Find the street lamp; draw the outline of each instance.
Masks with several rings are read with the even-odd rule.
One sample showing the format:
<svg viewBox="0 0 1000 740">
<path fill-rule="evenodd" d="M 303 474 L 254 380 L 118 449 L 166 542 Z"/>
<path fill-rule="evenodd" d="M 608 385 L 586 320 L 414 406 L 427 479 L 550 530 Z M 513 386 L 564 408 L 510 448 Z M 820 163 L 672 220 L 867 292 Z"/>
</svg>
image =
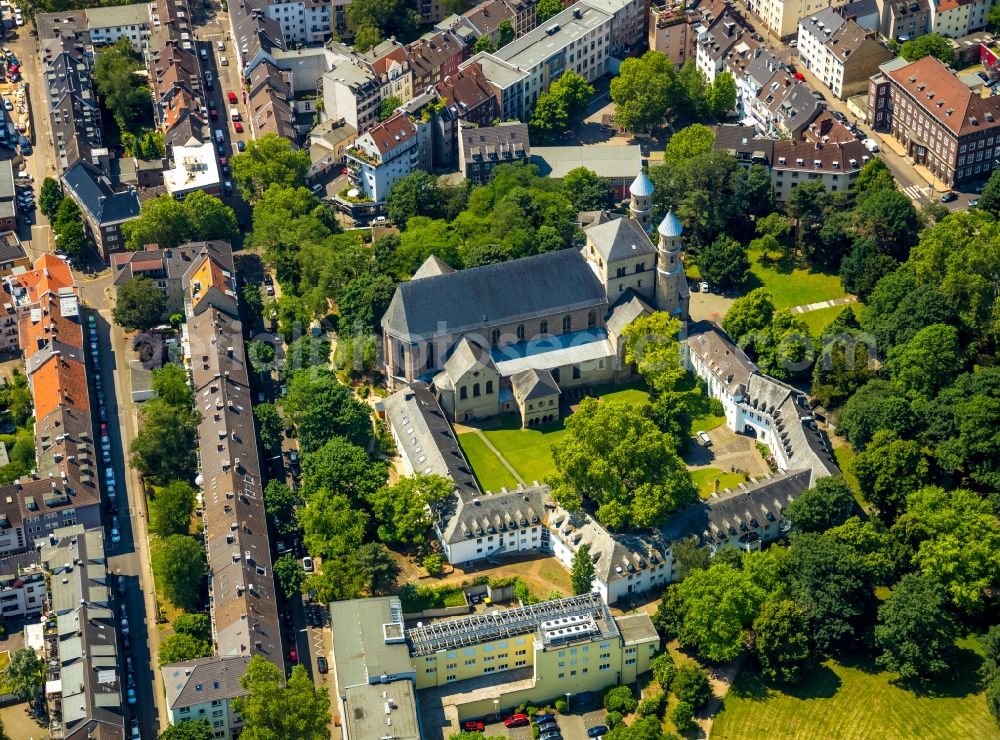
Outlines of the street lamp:
<svg viewBox="0 0 1000 740">
<path fill-rule="evenodd" d="M 494 715 L 497 720 L 499 719 L 499 713 L 498 711 L 499 701 L 498 697 L 493 700 L 494 711 Z"/>
<path fill-rule="evenodd" d="M 569 713 L 570 701 L 572 694 L 571 692 L 567 692 L 565 693 L 567 708 L 567 713 Z"/>
</svg>

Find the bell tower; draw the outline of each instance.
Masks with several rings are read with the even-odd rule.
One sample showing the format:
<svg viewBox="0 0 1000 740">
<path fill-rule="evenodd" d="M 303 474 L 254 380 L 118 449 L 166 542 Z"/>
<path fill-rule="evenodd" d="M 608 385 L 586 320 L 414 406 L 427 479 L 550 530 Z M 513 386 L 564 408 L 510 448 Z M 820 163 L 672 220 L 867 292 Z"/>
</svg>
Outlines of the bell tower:
<svg viewBox="0 0 1000 740">
<path fill-rule="evenodd" d="M 647 234 L 651 229 L 652 198 L 654 190 L 653 185 L 645 171 L 641 170 L 629 187 L 630 199 L 630 215 L 632 219 L 638 222 Z"/>
<path fill-rule="evenodd" d="M 681 237 L 683 228 L 671 208 L 657 228 L 658 235 L 655 296 L 657 309 L 683 321 L 687 321 L 689 317 L 689 290 L 680 255 L 682 247 Z"/>
</svg>

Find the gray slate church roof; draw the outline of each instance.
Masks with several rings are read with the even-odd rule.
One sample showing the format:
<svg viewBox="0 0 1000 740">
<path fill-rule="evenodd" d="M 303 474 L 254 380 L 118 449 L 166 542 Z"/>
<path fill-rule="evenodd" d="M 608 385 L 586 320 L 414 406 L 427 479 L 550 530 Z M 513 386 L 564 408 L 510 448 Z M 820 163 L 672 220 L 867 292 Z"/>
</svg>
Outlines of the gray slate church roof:
<svg viewBox="0 0 1000 740">
<path fill-rule="evenodd" d="M 656 250 L 649 238 L 638 222 L 630 218 L 620 218 L 589 227 L 586 232 L 588 238 L 603 256 L 606 261 L 614 261 L 655 254 Z"/>
<path fill-rule="evenodd" d="M 411 342 L 436 336 L 466 332 L 491 326 L 608 304 L 605 290 L 581 253 L 575 249 L 566 249 L 510 261 L 462 270 L 403 283 L 398 286 L 381 325 L 390 335 Z"/>
<path fill-rule="evenodd" d="M 529 369 L 515 374 L 511 378 L 511 382 L 522 400 L 528 400 L 560 394 L 560 389 L 550 371 L 546 370 Z"/>
</svg>

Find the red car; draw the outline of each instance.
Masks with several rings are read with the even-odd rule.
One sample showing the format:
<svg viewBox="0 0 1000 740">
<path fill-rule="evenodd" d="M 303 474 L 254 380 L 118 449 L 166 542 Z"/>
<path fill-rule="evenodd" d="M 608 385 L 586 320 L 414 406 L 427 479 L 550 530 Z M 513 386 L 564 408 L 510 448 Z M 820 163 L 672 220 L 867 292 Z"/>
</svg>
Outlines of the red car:
<svg viewBox="0 0 1000 740">
<path fill-rule="evenodd" d="M 235 132 L 240 133 L 242 133 L 244 129 L 242 123 L 237 121 L 233 123 Z"/>
<path fill-rule="evenodd" d="M 467 732 L 485 732 L 485 726 L 483 722 L 470 720 L 463 723 L 463 730 Z"/>
<path fill-rule="evenodd" d="M 230 104 L 234 104 L 237 103 L 237 97 L 235 93 L 231 91 L 229 92 L 228 93 L 228 100 Z"/>
<path fill-rule="evenodd" d="M 505 726 L 509 728 L 527 726 L 530 724 L 529 718 L 524 714 L 514 714 L 504 719 Z"/>
<path fill-rule="evenodd" d="M 218 113 L 216 109 L 212 107 L 209 111 L 210 117 L 212 120 L 216 120 L 218 117 Z"/>
<path fill-rule="evenodd" d="M 298 663 L 298 656 L 297 651 L 294 647 L 289 650 L 289 658 L 291 663 L 296 664 Z"/>
</svg>

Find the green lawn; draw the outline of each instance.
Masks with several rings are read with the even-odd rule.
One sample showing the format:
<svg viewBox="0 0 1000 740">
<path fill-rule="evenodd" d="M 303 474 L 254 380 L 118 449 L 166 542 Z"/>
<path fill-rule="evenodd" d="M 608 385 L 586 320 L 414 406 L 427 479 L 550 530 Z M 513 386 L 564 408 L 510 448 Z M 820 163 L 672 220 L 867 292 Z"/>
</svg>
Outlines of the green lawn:
<svg viewBox="0 0 1000 740">
<path fill-rule="evenodd" d="M 772 294 L 775 307 L 779 309 L 828 300 L 846 295 L 838 275 L 818 273 L 802 269 L 785 270 L 767 260 L 763 260 L 761 252 L 750 252 L 752 277 L 748 288 L 764 286 Z"/>
<path fill-rule="evenodd" d="M 692 435 L 702 431 L 707 432 L 720 426 L 727 420 L 723 414 L 718 416 L 707 413 L 702 415 L 697 416 L 692 419 Z"/>
<path fill-rule="evenodd" d="M 810 311 L 803 314 L 797 314 L 796 317 L 802 319 L 808 326 L 813 337 L 819 338 L 825 328 L 844 310 L 845 306 L 841 305 Z M 856 303 L 854 304 L 848 304 L 854 311 L 856 316 L 860 314 L 860 305 Z"/>
<path fill-rule="evenodd" d="M 536 479 L 541 484 L 547 476 L 556 472 L 551 452 L 552 446 L 565 436 L 566 431 L 561 421 L 556 423 L 522 430 L 518 417 L 507 417 L 501 428 L 483 431 L 485 435 L 527 484 L 531 485 Z"/>
<path fill-rule="evenodd" d="M 809 671 L 797 685 L 781 690 L 766 686 L 754 669 L 745 669 L 738 677 L 713 724 L 711 737 L 730 740 L 827 740 L 833 738 L 840 740 L 897 740 L 955 738 L 997 738 L 998 730 L 977 685 L 976 672 L 981 659 L 975 652 L 980 649 L 976 639 L 959 640 L 961 651 L 958 676 L 924 691 L 915 692 L 893 682 L 897 675 L 878 670 L 871 657 L 859 656 L 827 661 Z"/>
<path fill-rule="evenodd" d="M 691 471 L 693 482 L 702 498 L 709 498 L 714 490 L 714 482 L 717 477 L 720 482 L 719 488 L 720 492 L 727 488 L 735 489 L 738 484 L 747 480 L 746 475 L 721 470 L 714 468 L 703 468 Z"/>
<path fill-rule="evenodd" d="M 513 476 L 479 436 L 475 433 L 466 433 L 458 435 L 459 443 L 476 477 L 480 487 L 485 492 L 499 492 L 503 486 L 509 490 L 516 488 L 517 482 Z"/>
</svg>

